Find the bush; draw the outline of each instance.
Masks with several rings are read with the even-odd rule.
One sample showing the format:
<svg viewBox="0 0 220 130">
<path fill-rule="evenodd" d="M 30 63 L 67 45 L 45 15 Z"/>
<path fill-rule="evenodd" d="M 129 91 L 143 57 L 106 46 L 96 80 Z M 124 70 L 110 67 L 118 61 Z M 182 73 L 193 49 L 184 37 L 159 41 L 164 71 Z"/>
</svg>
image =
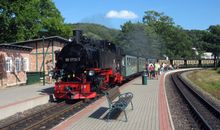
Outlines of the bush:
<svg viewBox="0 0 220 130">
<path fill-rule="evenodd" d="M 217 68 L 217 73 L 220 73 L 220 67 Z"/>
</svg>

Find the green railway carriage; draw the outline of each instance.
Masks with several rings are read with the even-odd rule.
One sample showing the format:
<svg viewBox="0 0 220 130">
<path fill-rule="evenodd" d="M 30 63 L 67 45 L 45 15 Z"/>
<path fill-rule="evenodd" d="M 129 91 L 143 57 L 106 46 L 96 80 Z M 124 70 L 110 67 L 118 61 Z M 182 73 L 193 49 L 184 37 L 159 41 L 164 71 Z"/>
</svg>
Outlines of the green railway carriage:
<svg viewBox="0 0 220 130">
<path fill-rule="evenodd" d="M 125 55 L 122 60 L 122 72 L 123 76 L 127 77 L 132 75 L 138 72 L 138 69 L 137 64 L 138 60 L 137 57 L 128 55 Z"/>
<path fill-rule="evenodd" d="M 144 72 L 142 71 L 146 70 L 146 59 L 145 58 L 139 57 L 138 60 L 138 72 Z"/>
</svg>

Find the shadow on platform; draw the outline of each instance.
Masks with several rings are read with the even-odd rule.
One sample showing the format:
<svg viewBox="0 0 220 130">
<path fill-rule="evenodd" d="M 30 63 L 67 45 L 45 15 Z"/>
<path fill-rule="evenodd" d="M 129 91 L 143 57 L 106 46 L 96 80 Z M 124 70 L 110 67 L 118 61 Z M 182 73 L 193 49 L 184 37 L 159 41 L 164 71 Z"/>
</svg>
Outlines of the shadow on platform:
<svg viewBox="0 0 220 130">
<path fill-rule="evenodd" d="M 96 119 L 105 120 L 107 121 L 108 117 L 109 111 L 107 107 L 100 107 L 99 109 L 92 113 L 89 117 L 92 118 Z M 116 120 L 118 118 L 122 111 L 120 109 L 116 109 L 114 110 L 110 113 L 109 120 Z"/>
<path fill-rule="evenodd" d="M 54 87 L 50 87 L 48 88 L 47 88 L 37 91 L 40 92 L 43 94 L 48 94 L 49 95 L 54 93 Z"/>
</svg>

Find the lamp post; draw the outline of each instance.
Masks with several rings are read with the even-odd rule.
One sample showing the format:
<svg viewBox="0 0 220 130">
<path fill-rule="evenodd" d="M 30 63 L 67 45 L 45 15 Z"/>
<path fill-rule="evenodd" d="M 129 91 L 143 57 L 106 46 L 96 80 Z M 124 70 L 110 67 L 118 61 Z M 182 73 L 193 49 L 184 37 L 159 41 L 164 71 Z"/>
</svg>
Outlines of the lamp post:
<svg viewBox="0 0 220 130">
<path fill-rule="evenodd" d="M 42 46 L 43 52 L 42 50 L 43 55 L 43 59 L 42 63 L 43 67 L 43 85 L 45 85 L 45 56 L 44 45 L 45 41 L 45 37 L 43 34 L 42 39 L 43 45 Z M 39 30 L 44 33 L 47 32 L 47 31 L 48 30 L 44 29 Z"/>
</svg>

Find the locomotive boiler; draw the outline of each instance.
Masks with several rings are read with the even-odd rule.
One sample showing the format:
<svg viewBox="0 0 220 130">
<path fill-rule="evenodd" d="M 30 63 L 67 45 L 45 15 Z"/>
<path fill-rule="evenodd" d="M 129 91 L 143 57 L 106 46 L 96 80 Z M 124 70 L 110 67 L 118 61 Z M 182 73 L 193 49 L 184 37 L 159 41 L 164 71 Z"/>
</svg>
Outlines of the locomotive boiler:
<svg viewBox="0 0 220 130">
<path fill-rule="evenodd" d="M 121 68 L 121 62 L 123 54 L 123 50 L 119 47 L 112 43 L 106 40 L 93 40 L 86 37 L 82 35 L 82 31 L 78 30 L 74 32 L 75 36 L 72 40 L 72 42 L 67 44 L 59 53 L 56 58 L 57 60 L 55 70 L 54 77 L 56 81 L 54 89 L 54 96 L 58 99 L 79 99 L 92 98 L 96 97 L 97 93 L 98 93 L 111 87 L 122 82 L 123 78 L 120 72 Z"/>
</svg>

